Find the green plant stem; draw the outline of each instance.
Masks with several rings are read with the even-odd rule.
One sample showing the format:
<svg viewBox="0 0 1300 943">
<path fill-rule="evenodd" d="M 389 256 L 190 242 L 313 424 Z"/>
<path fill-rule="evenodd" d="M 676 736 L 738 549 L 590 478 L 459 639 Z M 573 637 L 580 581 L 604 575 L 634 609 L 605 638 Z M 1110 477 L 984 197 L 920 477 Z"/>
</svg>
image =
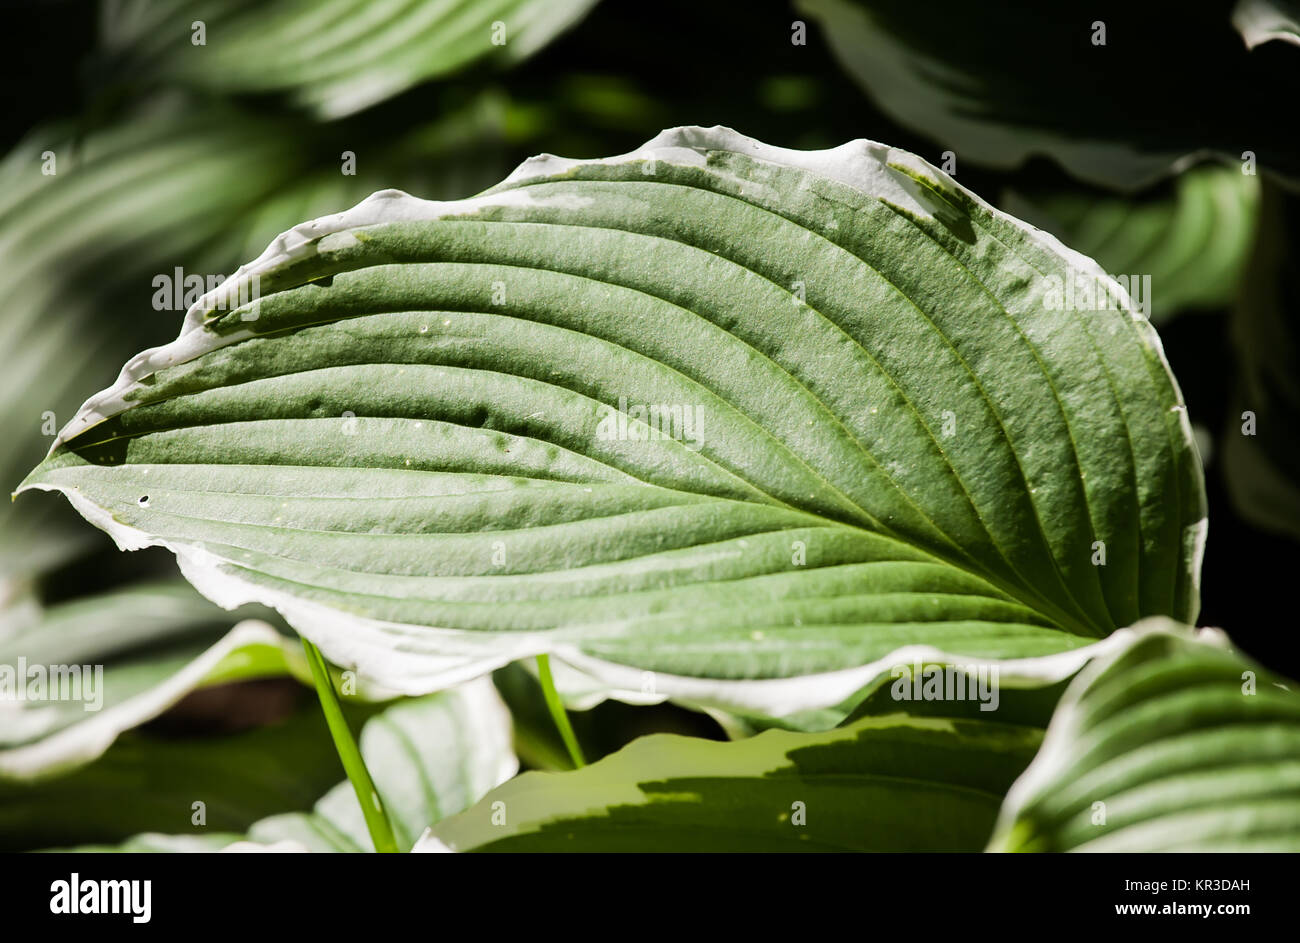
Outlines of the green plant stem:
<svg viewBox="0 0 1300 943">
<path fill-rule="evenodd" d="M 399 852 L 393 829 L 358 747 L 344 716 L 325 661 L 318 648 L 304 637 L 302 641 L 323 712 L 339 757 L 358 798 L 376 852 L 387 853 Z"/>
<path fill-rule="evenodd" d="M 548 654 L 537 655 L 537 662 L 544 695 L 548 709 L 558 729 L 570 757 L 577 769 L 586 765 L 583 754 L 564 707 L 556 690 L 550 667 Z"/>
</svg>

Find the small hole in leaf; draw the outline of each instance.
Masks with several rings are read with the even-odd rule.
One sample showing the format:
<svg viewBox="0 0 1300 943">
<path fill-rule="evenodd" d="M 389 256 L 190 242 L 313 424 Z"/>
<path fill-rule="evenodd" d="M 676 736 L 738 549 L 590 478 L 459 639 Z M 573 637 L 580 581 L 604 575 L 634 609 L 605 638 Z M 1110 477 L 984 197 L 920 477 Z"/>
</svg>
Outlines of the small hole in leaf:
<svg viewBox="0 0 1300 943">
<path fill-rule="evenodd" d="M 148 508 L 150 500 L 148 495 L 144 495 L 139 498 L 138 501 L 139 506 L 143 508 Z"/>
</svg>

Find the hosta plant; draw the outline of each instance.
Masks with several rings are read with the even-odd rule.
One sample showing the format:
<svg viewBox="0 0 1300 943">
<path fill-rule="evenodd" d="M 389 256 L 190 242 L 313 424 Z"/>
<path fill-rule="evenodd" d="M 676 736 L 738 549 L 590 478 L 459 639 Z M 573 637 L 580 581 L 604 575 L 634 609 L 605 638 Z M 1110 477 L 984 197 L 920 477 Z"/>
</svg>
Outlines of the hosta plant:
<svg viewBox="0 0 1300 943">
<path fill-rule="evenodd" d="M 576 761 L 582 758 L 559 703 L 672 701 L 711 712 L 735 735 L 780 726 L 738 744 L 650 739 L 587 769 L 509 783 L 479 806 L 439 823 L 416 848 L 545 847 L 557 835 L 575 847 L 669 847 L 715 820 L 719 848 L 817 847 L 973 850 L 995 848 L 1087 845 L 1070 826 L 1059 768 L 1099 756 L 1072 718 L 1099 697 L 1096 671 L 1127 671 L 1157 643 L 1201 650 L 1192 634 L 1206 526 L 1204 486 L 1185 406 L 1150 322 L 1097 263 L 993 207 L 915 155 L 865 140 L 811 153 L 772 147 L 723 128 L 674 128 L 629 154 L 597 161 L 536 157 L 479 197 L 443 203 L 383 190 L 350 210 L 296 226 L 188 310 L 178 339 L 130 359 L 115 384 L 87 400 L 19 490 L 57 490 L 124 549 L 166 546 L 197 590 L 222 606 L 269 605 L 334 665 L 385 691 L 420 696 L 464 683 L 516 661 L 534 661 Z M 968 710 L 885 694 L 908 673 L 995 680 L 1002 695 Z M 1245 842 L 1256 812 L 1294 824 L 1300 800 L 1294 784 L 1269 793 L 1268 810 L 1247 801 L 1232 835 L 1205 832 L 1205 844 Z M 359 795 L 379 795 L 342 723 L 332 724 Z M 1123 732 L 1125 745 L 1165 734 L 1154 707 Z M 511 832 L 482 832 L 498 800 L 518 809 Z M 1294 701 L 1269 692 L 1290 737 Z M 1160 805 L 1163 780 L 1133 780 Z M 334 686 L 316 672 L 328 713 Z M 1055 698 L 1064 698 L 1034 759 Z M 900 794 L 890 777 L 926 785 Z M 900 814 L 916 827 L 883 833 Z"/>
</svg>

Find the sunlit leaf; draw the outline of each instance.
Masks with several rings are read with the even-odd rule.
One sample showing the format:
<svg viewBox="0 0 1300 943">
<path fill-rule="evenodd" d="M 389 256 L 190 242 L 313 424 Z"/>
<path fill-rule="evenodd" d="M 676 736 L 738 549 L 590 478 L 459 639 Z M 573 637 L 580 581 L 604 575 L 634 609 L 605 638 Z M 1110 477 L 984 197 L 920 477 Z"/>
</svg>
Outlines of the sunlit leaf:
<svg viewBox="0 0 1300 943">
<path fill-rule="evenodd" d="M 1037 757 L 1009 794 L 990 851 L 1202 852 L 1300 851 L 1300 701 L 1295 682 L 1282 680 L 1229 650 L 1222 635 L 1208 630 L 1196 641 L 1181 632 L 1145 631 L 1123 652 L 1089 665 L 1071 685 L 1058 708 Z"/>
<path fill-rule="evenodd" d="M 383 191 L 349 212 L 298 226 L 189 312 L 179 340 L 131 359 L 116 385 L 89 400 L 24 487 L 58 490 L 124 548 L 166 545 L 198 588 L 223 606 L 256 600 L 276 607 L 336 663 L 410 694 L 450 684 L 541 651 L 614 695 L 785 713 L 836 706 L 920 644 L 933 653 L 1005 662 L 1006 676 L 1055 681 L 1078 669 L 1089 645 L 1147 614 L 1195 618 L 1204 515 L 1201 475 L 1183 405 L 1150 325 L 1119 296 L 1098 310 L 1062 310 L 1053 295 L 1066 280 L 1105 280 L 1098 265 L 988 205 L 913 155 L 861 140 L 824 153 L 778 150 L 724 129 L 675 129 L 630 155 L 601 161 L 533 160 L 484 196 L 446 204 Z"/>
<path fill-rule="evenodd" d="M 1041 730 L 989 721 L 911 717 L 897 713 L 821 734 L 769 731 L 740 742 L 724 743 L 670 735 L 645 737 L 591 766 L 572 772 L 528 772 L 488 794 L 478 805 L 435 826 L 416 851 L 637 851 L 641 852 L 726 851 L 979 851 L 989 833 L 1003 794 L 1037 749 Z"/>
</svg>

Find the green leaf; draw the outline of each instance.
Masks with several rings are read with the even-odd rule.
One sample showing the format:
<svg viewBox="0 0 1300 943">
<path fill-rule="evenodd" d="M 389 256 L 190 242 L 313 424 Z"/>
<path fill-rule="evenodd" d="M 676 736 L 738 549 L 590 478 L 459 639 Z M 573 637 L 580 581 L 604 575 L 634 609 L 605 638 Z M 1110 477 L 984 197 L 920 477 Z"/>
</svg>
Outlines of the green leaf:
<svg viewBox="0 0 1300 943">
<path fill-rule="evenodd" d="M 248 619 L 238 622 L 179 582 L 141 585 L 52 606 L 0 637 L 0 780 L 45 777 L 91 761 L 105 751 L 119 734 L 155 717 L 201 685 L 297 672 L 307 674 L 296 645 L 264 622 Z"/>
<path fill-rule="evenodd" d="M 239 835 L 231 833 L 219 833 L 176 836 L 157 833 L 146 833 L 129 838 L 119 846 L 103 845 L 89 845 L 57 850 L 92 853 L 205 853 L 219 852 L 239 841 Z"/>
<path fill-rule="evenodd" d="M 397 703 L 366 723 L 360 738 L 361 753 L 381 795 L 400 847 L 409 850 L 427 827 L 472 805 L 490 790 L 514 776 L 519 766 L 512 749 L 510 716 L 488 678 L 433 695 Z M 351 783 L 341 782 L 319 801 L 311 813 L 276 816 L 253 825 L 248 838 L 257 843 L 293 842 L 313 851 L 373 851 L 370 836 Z"/>
<path fill-rule="evenodd" d="M 109 382 L 113 366 L 142 344 L 162 341 L 173 314 L 149 309 L 156 276 L 172 277 L 176 268 L 207 278 L 234 265 L 243 255 L 215 249 L 219 242 L 243 231 L 242 215 L 293 180 L 305 162 L 276 132 L 286 128 L 225 107 L 203 107 L 171 98 L 149 102 L 119 116 L 113 127 L 86 131 L 68 123 L 33 128 L 0 162 L 0 287 L 7 309 L 0 333 L 0 430 L 9 444 L 0 460 L 0 474 L 11 488 L 48 447 L 56 431 L 75 411 L 85 392 L 76 387 L 85 381 Z M 86 549 L 85 542 L 72 539 L 58 508 L 27 505 L 0 509 L 0 579 L 24 581 Z M 369 192 L 359 189 L 331 208 L 341 207 Z"/>
<path fill-rule="evenodd" d="M 340 174 L 338 144 L 324 131 L 300 119 L 272 120 L 225 105 L 203 105 L 175 96 L 150 101 L 118 117 L 111 127 L 82 133 L 70 125 L 46 125 L 33 130 L 0 161 L 0 251 L 8 263 L 0 270 L 0 293 L 8 300 L 0 336 L 5 368 L 0 374 L 0 421 L 6 434 L 20 443 L 0 457 L 0 472 L 13 484 L 48 447 L 48 438 L 38 446 L 48 410 L 57 430 L 74 411 L 82 396 L 74 388 L 88 370 L 99 370 L 105 382 L 113 376 L 111 365 L 136 349 L 142 339 L 166 337 L 174 314 L 159 309 L 157 277 L 172 279 L 177 265 L 188 275 L 211 280 L 262 248 L 274 235 L 306 217 L 345 209 L 386 183 L 397 181 L 447 195 L 489 185 L 504 168 L 499 153 L 506 103 L 485 94 L 434 122 L 413 127 L 384 141 L 383 154 L 359 163 L 355 175 Z M 162 294 L 170 310 L 171 291 Z M 178 295 L 193 289 L 176 285 Z"/>
<path fill-rule="evenodd" d="M 0 429 L 7 442 L 0 473 L 11 487 L 49 446 L 50 437 L 74 412 L 83 394 L 75 387 L 89 377 L 105 383 L 112 377 L 110 365 L 126 356 L 163 323 L 163 316 L 146 310 L 153 274 L 168 272 L 243 208 L 233 192 L 236 180 L 256 199 L 287 180 L 274 143 L 237 137 L 219 121 L 210 126 L 167 109 L 154 109 L 143 117 L 77 142 L 71 127 L 51 125 L 34 129 L 0 161 L 0 257 L 0 294 L 7 302 L 0 338 Z M 0 510 L 0 576 L 22 579 L 65 560 L 83 547 L 67 537 L 52 509 L 27 507 Z M 129 297 L 131 317 L 118 320 L 110 301 Z"/>
<path fill-rule="evenodd" d="M 305 809 L 340 779 L 340 765 L 318 705 L 306 687 L 302 687 L 296 711 L 273 723 L 233 733 L 177 736 L 176 732 L 139 728 L 124 733 L 97 759 L 64 775 L 33 781 L 0 780 L 0 849 L 14 851 L 58 846 L 119 843 L 138 833 L 178 832 L 169 841 L 211 843 L 214 851 L 237 840 L 255 822 L 265 817 Z M 202 802 L 203 825 L 195 825 L 196 802 Z M 352 710 L 364 717 L 375 706 L 362 705 Z"/>
<path fill-rule="evenodd" d="M 519 764 L 512 751 L 510 715 L 488 679 L 480 680 L 425 697 L 397 701 L 367 720 L 361 731 L 360 748 L 403 850 L 409 849 L 429 826 L 468 807 L 516 773 Z M 253 822 L 245 838 L 230 850 L 282 850 L 328 852 L 368 852 L 374 850 L 353 786 L 345 780 L 332 787 L 309 811 L 289 812 Z M 81 848 L 76 850 L 161 851 L 211 851 L 227 847 L 240 836 L 205 836 L 201 834 L 139 835 L 117 848 Z M 317 735 L 327 744 L 329 736 L 321 723 Z M 336 757 L 334 767 L 335 777 L 340 771 Z M 249 741 L 250 755 L 257 745 Z"/>
<path fill-rule="evenodd" d="M 1211 150 L 1238 161 L 1248 147 L 1261 166 L 1295 177 L 1300 163 L 1285 123 L 1277 122 L 1272 100 L 1261 89 L 1290 88 L 1296 62 L 1254 57 L 1229 28 L 1226 11 L 1218 4 L 1184 4 L 1172 17 L 1167 4 L 1138 0 L 1101 10 L 1092 0 L 1057 0 L 1053 3 L 980 5 L 960 2 L 919 5 L 870 0 L 796 0 L 795 10 L 816 21 L 840 64 L 891 119 L 936 141 L 938 152 L 952 151 L 958 161 L 1012 170 L 1034 156 L 1047 156 L 1086 183 L 1127 191 L 1139 190 Z M 1152 49 L 1178 49 L 1177 59 L 1153 54 Z"/>
<path fill-rule="evenodd" d="M 360 162 L 354 175 L 340 174 L 338 134 L 291 116 L 270 120 L 223 104 L 199 103 L 175 96 L 152 100 L 119 115 L 110 127 L 86 130 L 56 123 L 33 129 L 0 163 L 0 293 L 7 301 L 0 336 L 0 429 L 9 445 L 0 461 L 0 475 L 11 488 L 41 455 L 84 397 L 80 382 L 109 383 L 116 364 L 144 344 L 161 343 L 173 330 L 173 315 L 156 308 L 193 288 L 177 284 L 176 273 L 211 281 L 257 252 L 274 236 L 305 217 L 341 210 L 386 184 L 419 187 L 432 195 L 455 195 L 489 185 L 504 171 L 501 140 L 509 106 L 498 94 L 482 94 L 440 115 L 438 120 L 393 133 L 384 126 L 353 128 L 383 146 Z M 91 542 L 77 536 L 76 517 L 57 505 L 25 503 L 0 509 L 0 596 L 16 593 L 38 574 L 85 551 Z"/>
<path fill-rule="evenodd" d="M 177 341 L 131 359 L 116 385 L 88 401 L 23 487 L 61 491 L 124 549 L 166 545 L 199 590 L 226 607 L 257 599 L 278 609 L 332 661 L 408 694 L 444 686 L 537 653 L 550 653 L 562 688 L 566 671 L 620 697 L 782 713 L 836 706 L 920 646 L 939 657 L 1002 661 L 1004 679 L 1060 680 L 1079 668 L 1093 643 L 1146 614 L 1194 619 L 1204 522 L 1203 483 L 1183 405 L 1152 328 L 1120 298 L 1107 310 L 1058 311 L 1050 293 L 1067 278 L 1105 278 L 1098 265 L 985 203 L 915 156 L 862 140 L 823 153 L 776 149 L 722 128 L 669 130 L 633 154 L 597 162 L 535 158 L 495 189 L 470 200 L 440 204 L 385 190 L 346 213 L 297 226 L 190 311 Z M 648 404 L 662 417 L 652 439 Z"/>
<path fill-rule="evenodd" d="M 810 734 L 771 730 L 742 741 L 726 743 L 665 734 L 641 738 L 613 755 L 575 772 L 527 772 L 488 794 L 478 805 L 435 826 L 414 850 L 421 851 L 811 851 L 980 851 L 989 833 L 1003 794 L 1037 749 L 1042 731 L 998 722 L 914 717 L 895 713 L 824 733 Z"/>
<path fill-rule="evenodd" d="M 324 6 L 312 0 L 271 0 L 249 4 L 246 0 L 203 0 L 179 3 L 137 0 L 108 5 L 105 28 L 107 52 L 119 59 L 119 68 L 137 79 L 143 74 L 226 93 L 284 92 L 322 119 L 338 118 L 362 110 L 425 81 L 448 76 L 483 62 L 503 69 L 529 57 L 585 16 L 597 0 L 477 0 L 473 3 L 375 3 L 364 0 L 346 0 Z M 203 23 L 202 45 L 194 24 Z"/>
<path fill-rule="evenodd" d="M 1203 629 L 1194 640 L 1181 628 L 1159 622 L 1143 628 L 1124 651 L 1089 665 L 1070 686 L 1054 716 L 1038 756 L 1009 794 L 989 850 L 1020 851 L 1172 852 L 1300 851 L 1300 700 L 1293 682 L 1284 682 L 1231 651 L 1221 633 Z"/>
<path fill-rule="evenodd" d="M 1178 175 L 1171 183 L 1138 197 L 1123 197 L 1082 189 L 1040 189 L 1018 188 L 1009 192 L 1001 203 L 1003 209 L 1058 236 L 1065 244 L 1095 259 L 1110 275 L 1122 278 L 1135 302 L 1154 322 L 1160 323 L 1180 311 L 1222 308 L 1234 299 L 1255 238 L 1259 198 L 1259 177 L 1242 173 L 1240 167 L 1206 164 Z"/>
</svg>

